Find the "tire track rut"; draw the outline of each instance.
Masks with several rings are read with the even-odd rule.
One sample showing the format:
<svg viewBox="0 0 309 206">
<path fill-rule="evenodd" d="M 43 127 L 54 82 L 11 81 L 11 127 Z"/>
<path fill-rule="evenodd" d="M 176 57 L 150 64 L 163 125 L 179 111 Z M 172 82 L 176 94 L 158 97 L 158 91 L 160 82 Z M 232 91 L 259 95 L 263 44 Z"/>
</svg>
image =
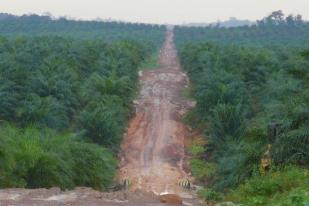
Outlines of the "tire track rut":
<svg viewBox="0 0 309 206">
<path fill-rule="evenodd" d="M 188 85 L 188 78 L 182 70 L 178 60 L 173 40 L 174 35 L 172 29 L 168 29 L 166 36 L 166 40 L 161 51 L 159 62 L 161 66 L 157 69 L 143 71 L 140 76 L 140 80 L 142 85 L 139 97 L 136 101 L 136 114 L 130 122 L 129 126 L 122 145 L 119 179 L 130 179 L 132 183 L 131 190 L 140 189 L 158 194 L 166 192 L 173 193 L 182 193 L 183 191 L 178 187 L 177 182 L 182 179 L 189 178 L 183 168 L 183 162 L 185 157 L 184 144 L 184 140 L 189 132 L 188 128 L 182 123 L 181 117 L 195 104 L 184 99 L 181 95 L 181 90 Z"/>
</svg>

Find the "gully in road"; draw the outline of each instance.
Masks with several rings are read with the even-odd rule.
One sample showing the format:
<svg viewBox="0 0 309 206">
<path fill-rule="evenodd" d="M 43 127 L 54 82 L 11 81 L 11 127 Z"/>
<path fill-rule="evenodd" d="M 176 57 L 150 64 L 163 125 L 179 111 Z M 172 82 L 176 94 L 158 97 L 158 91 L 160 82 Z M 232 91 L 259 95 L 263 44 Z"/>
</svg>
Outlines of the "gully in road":
<svg viewBox="0 0 309 206">
<path fill-rule="evenodd" d="M 173 39 L 173 32 L 170 28 L 166 34 L 166 40 L 162 49 L 159 61 L 160 65 L 159 69 L 143 71 L 140 77 L 142 86 L 139 97 L 136 101 L 136 114 L 130 123 L 122 145 L 119 179 L 129 179 L 132 183 L 131 190 L 140 189 L 154 192 L 158 194 L 165 192 L 180 194 L 182 190 L 177 184 L 178 181 L 188 177 L 183 168 L 183 163 L 185 155 L 184 148 L 184 140 L 188 134 L 188 128 L 182 123 L 181 119 L 188 109 L 194 105 L 186 100 L 181 96 L 181 90 L 188 84 L 188 79 L 186 75 L 182 70 L 178 61 Z"/>
</svg>

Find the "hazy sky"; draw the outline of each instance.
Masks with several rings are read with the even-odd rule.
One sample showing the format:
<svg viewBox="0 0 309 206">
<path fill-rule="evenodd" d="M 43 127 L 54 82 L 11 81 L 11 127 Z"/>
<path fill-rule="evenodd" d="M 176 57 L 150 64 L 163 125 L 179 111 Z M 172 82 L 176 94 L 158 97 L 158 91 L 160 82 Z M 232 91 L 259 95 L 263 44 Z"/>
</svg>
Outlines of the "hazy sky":
<svg viewBox="0 0 309 206">
<path fill-rule="evenodd" d="M 73 17 L 84 19 L 92 19 L 99 17 L 104 19 L 109 18 L 136 22 L 159 23 L 173 23 L 206 22 L 210 22 L 227 19 L 232 16 L 242 19 L 248 19 L 255 20 L 263 17 L 275 10 L 282 10 L 286 13 L 301 14 L 305 19 L 309 19 L 309 0 L 0 0 L 0 12 L 6 12 L 15 14 L 36 13 L 41 14 L 45 12 L 50 12 L 56 16 L 63 16 L 67 15 Z"/>
</svg>

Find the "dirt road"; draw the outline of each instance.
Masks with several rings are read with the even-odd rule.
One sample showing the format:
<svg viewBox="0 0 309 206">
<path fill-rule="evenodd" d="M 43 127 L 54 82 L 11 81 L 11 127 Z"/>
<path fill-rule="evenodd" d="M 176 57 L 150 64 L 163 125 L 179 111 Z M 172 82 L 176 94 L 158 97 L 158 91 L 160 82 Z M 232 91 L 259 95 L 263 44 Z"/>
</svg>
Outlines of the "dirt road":
<svg viewBox="0 0 309 206">
<path fill-rule="evenodd" d="M 173 34 L 172 30 L 168 30 L 166 36 L 166 41 L 161 51 L 160 58 L 160 68 L 153 70 L 146 70 L 142 72 L 140 76 L 141 84 L 141 89 L 139 97 L 136 101 L 136 115 L 130 122 L 129 126 L 122 145 L 122 152 L 120 156 L 119 180 L 127 179 L 131 180 L 132 184 L 129 191 L 123 191 L 111 193 L 103 193 L 87 188 L 77 188 L 72 191 L 60 191 L 58 188 L 29 190 L 30 189 L 18 189 L 0 190 L 0 206 L 16 205 L 17 206 L 21 205 L 25 206 L 36 205 L 44 206 L 47 205 L 72 205 L 76 206 L 80 205 L 127 206 L 148 206 L 146 205 L 158 206 L 162 205 L 157 196 L 153 194 L 170 193 L 177 194 L 183 197 L 186 205 L 195 205 L 193 195 L 178 186 L 177 181 L 184 179 L 189 178 L 183 168 L 185 155 L 184 146 L 184 140 L 188 133 L 188 128 L 181 122 L 181 118 L 189 108 L 194 104 L 181 97 L 181 91 L 186 85 L 188 80 L 186 75 L 182 71 L 178 61 L 173 41 Z"/>
<path fill-rule="evenodd" d="M 177 181 L 188 178 L 183 168 L 183 163 L 185 155 L 184 146 L 184 140 L 188 133 L 188 128 L 182 123 L 181 118 L 188 109 L 193 106 L 193 103 L 187 101 L 181 96 L 181 92 L 188 82 L 188 78 L 182 71 L 177 58 L 177 54 L 174 46 L 172 30 L 168 30 L 166 36 L 166 41 L 161 51 L 160 60 L 160 68 L 153 70 L 145 70 L 140 76 L 142 86 L 139 98 L 136 102 L 136 115 L 131 121 L 122 145 L 122 149 L 119 179 L 128 179 L 132 181 L 132 189 L 140 189 L 155 192 L 157 195 L 164 192 L 182 194 L 183 190 L 178 186 Z"/>
</svg>

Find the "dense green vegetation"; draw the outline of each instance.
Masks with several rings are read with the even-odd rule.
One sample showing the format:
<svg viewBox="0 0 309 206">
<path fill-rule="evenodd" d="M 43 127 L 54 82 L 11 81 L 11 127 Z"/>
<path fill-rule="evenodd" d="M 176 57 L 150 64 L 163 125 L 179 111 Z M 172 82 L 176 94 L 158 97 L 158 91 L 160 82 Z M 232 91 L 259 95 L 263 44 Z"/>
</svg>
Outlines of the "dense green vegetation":
<svg viewBox="0 0 309 206">
<path fill-rule="evenodd" d="M 33 126 L 29 126 L 26 128 L 22 129 L 6 124 L 1 126 L 0 135 L 1 144 L 0 145 L 0 158 L 1 162 L 0 169 L 0 187 L 26 187 L 30 188 L 59 186 L 63 189 L 72 188 L 75 186 L 90 186 L 99 189 L 103 189 L 112 182 L 116 167 L 116 162 L 110 150 L 95 144 L 87 143 L 82 140 L 71 133 L 58 133 L 50 129 L 44 128 L 39 129 Z"/>
<path fill-rule="evenodd" d="M 8 19 L 0 21 L 0 34 L 4 35 L 0 40 L 0 187 L 47 187 L 58 186 L 64 189 L 79 186 L 89 186 L 98 189 L 103 189 L 111 183 L 115 174 L 117 163 L 115 159 L 128 120 L 131 114 L 132 104 L 138 85 L 138 68 L 156 53 L 164 37 L 164 28 L 144 25 L 92 22 L 77 22 L 64 20 L 52 21 L 44 17 L 34 16 Z M 91 35 L 85 35 L 78 30 L 86 31 Z M 98 32 L 94 26 L 102 27 Z M 115 32 L 120 36 L 112 36 Z M 51 31 L 57 31 L 55 36 Z"/>
<path fill-rule="evenodd" d="M 250 179 L 244 184 L 240 185 L 236 190 L 230 192 L 226 198 L 235 202 L 241 202 L 247 205 L 256 205 L 279 206 L 299 206 L 308 205 L 309 199 L 308 190 L 309 178 L 308 173 L 308 169 L 303 169 L 292 167 L 287 167 L 280 170 L 280 172 L 273 172 L 268 174 L 264 176 L 255 176 Z"/>
<path fill-rule="evenodd" d="M 138 87 L 138 68 L 154 68 L 158 46 L 162 45 L 164 28 L 153 25 L 90 21 L 74 21 L 65 19 L 53 20 L 47 16 L 30 15 L 20 17 L 10 16 L 0 19 L 0 187 L 26 187 L 30 188 L 59 186 L 63 189 L 79 186 L 88 186 L 98 189 L 104 189 L 112 182 L 117 165 L 115 156 L 118 151 L 124 129 L 131 114 L 132 102 Z M 191 168 L 196 180 L 206 187 L 198 193 L 205 199 L 216 201 L 230 201 L 246 205 L 308 205 L 309 177 L 309 84 L 309 23 L 302 20 L 300 16 L 285 16 L 278 10 L 255 25 L 236 28 L 220 28 L 215 26 L 203 28 L 191 28 L 179 27 L 175 28 L 177 45 L 181 62 L 191 79 L 190 93 L 197 102 L 197 107 L 185 118 L 190 124 L 201 130 L 204 140 L 196 141 L 190 150 L 192 155 Z M 268 151 L 271 163 L 264 174 L 261 169 L 261 157 Z M 185 90 L 183 95 L 188 96 L 189 90 Z M 271 150 L 267 151 L 268 144 L 272 145 Z"/>
<path fill-rule="evenodd" d="M 231 200 L 248 205 L 301 205 L 308 204 L 308 192 L 309 188 L 308 169 L 300 169 L 309 167 L 309 75 L 308 43 L 309 29 L 309 22 L 302 21 L 299 16 L 283 18 L 280 12 L 274 12 L 271 16 L 267 17 L 255 26 L 229 29 L 221 28 L 176 28 L 176 34 L 177 44 L 180 49 L 179 55 L 183 66 L 190 76 L 192 83 L 192 94 L 197 102 L 197 107 L 187 117 L 187 121 L 201 130 L 207 143 L 194 145 L 192 149 L 193 159 L 191 163 L 193 174 L 210 189 L 201 190 L 201 195 L 207 199 L 218 200 Z M 270 158 L 271 162 L 264 175 L 261 169 L 261 161 L 263 154 Z M 196 43 L 188 44 L 187 40 L 189 36 Z M 267 144 L 272 144 L 271 150 L 267 152 Z M 229 195 L 224 197 L 216 192 L 222 192 Z"/>
<path fill-rule="evenodd" d="M 194 43 L 210 42 L 222 44 L 244 44 L 257 47 L 281 45 L 300 46 L 309 43 L 309 26 L 308 22 L 304 21 L 300 15 L 295 16 L 291 15 L 285 17 L 282 11 L 276 11 L 269 16 L 257 22 L 253 26 L 234 27 L 226 28 L 215 25 L 207 27 L 176 27 L 176 32 L 181 35 L 175 36 L 179 46 L 185 45 L 187 43 Z"/>
<path fill-rule="evenodd" d="M 122 40 L 134 40 L 150 42 L 159 46 L 164 39 L 164 35 L 161 34 L 165 29 L 163 26 L 146 24 L 136 24 L 121 22 L 86 21 L 70 20 L 63 18 L 56 19 L 56 20 L 49 16 L 27 15 L 21 16 L 9 16 L 1 20 L 0 21 L 0 35 L 4 35 L 8 37 L 25 36 L 25 35 L 30 36 L 55 35 L 66 37 L 72 37 L 80 39 L 102 39 L 108 42 Z"/>
</svg>

